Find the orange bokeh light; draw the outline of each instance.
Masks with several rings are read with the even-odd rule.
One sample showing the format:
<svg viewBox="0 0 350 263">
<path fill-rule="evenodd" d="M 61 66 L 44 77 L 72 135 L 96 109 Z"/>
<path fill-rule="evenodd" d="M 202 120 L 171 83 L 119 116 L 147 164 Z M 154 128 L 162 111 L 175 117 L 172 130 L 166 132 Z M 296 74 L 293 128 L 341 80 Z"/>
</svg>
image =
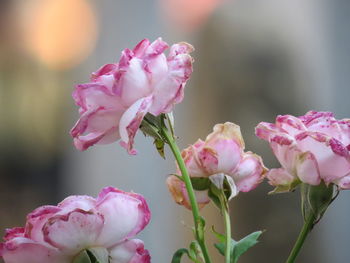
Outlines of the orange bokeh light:
<svg viewBox="0 0 350 263">
<path fill-rule="evenodd" d="M 26 5 L 27 13 L 24 20 L 24 42 L 28 50 L 39 60 L 50 68 L 59 69 L 65 69 L 76 65 L 84 59 L 91 52 L 95 45 L 97 34 L 97 25 L 96 18 L 91 5 L 87 0 L 37 0 L 35 1 L 30 1 L 30 6 Z"/>
<path fill-rule="evenodd" d="M 168 19 L 178 27 L 185 31 L 191 31 L 196 29 L 200 27 L 208 18 L 217 7 L 224 0 L 159 0 L 163 8 L 166 19 Z"/>
</svg>

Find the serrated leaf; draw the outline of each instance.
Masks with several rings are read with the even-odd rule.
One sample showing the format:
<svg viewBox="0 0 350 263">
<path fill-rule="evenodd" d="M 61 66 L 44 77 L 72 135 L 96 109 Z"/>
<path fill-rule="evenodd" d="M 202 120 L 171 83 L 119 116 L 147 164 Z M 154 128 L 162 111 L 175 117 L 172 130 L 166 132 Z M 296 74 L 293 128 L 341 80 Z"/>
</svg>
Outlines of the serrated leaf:
<svg viewBox="0 0 350 263">
<path fill-rule="evenodd" d="M 262 233 L 262 231 L 257 231 L 252 233 L 238 241 L 231 239 L 231 263 L 236 263 L 241 255 L 247 251 L 248 249 L 252 247 L 258 243 L 257 239 L 259 238 Z M 218 243 L 214 244 L 214 245 L 217 249 L 221 255 L 225 256 L 225 247 L 226 249 L 225 241 L 225 237 L 217 232 L 213 232 L 220 236 L 220 241 L 222 242 Z"/>
<path fill-rule="evenodd" d="M 233 241 L 231 246 L 233 247 L 232 250 L 232 254 L 231 259 L 233 263 L 235 263 L 239 260 L 237 259 L 250 248 L 257 244 L 258 243 L 258 239 L 262 233 L 262 231 L 257 231 L 248 235 L 240 240 L 236 242 L 237 241 L 231 240 Z"/>
<path fill-rule="evenodd" d="M 195 190 L 199 191 L 203 191 L 209 189 L 211 183 L 209 179 L 210 178 L 204 177 L 191 177 L 191 182 L 194 189 Z"/>
</svg>

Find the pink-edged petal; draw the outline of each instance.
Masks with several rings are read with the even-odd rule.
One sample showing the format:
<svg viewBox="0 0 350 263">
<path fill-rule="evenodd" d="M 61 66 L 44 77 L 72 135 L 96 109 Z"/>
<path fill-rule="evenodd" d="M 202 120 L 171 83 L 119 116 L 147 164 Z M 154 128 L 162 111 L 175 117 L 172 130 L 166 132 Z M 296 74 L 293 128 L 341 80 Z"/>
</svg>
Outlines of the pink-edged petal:
<svg viewBox="0 0 350 263">
<path fill-rule="evenodd" d="M 66 214 L 76 209 L 80 209 L 86 211 L 93 210 L 96 204 L 96 200 L 92 197 L 84 195 L 74 195 L 66 198 L 57 205 L 60 209 L 61 210 L 56 213 L 61 215 Z"/>
<path fill-rule="evenodd" d="M 305 114 L 306 115 L 300 116 L 297 118 L 301 119 L 306 126 L 309 127 L 321 121 L 327 121 L 334 117 L 334 114 L 331 112 L 324 112 L 310 111 Z"/>
<path fill-rule="evenodd" d="M 285 131 L 290 135 L 295 135 L 301 132 L 306 131 L 306 128 L 302 121 L 298 118 L 291 115 L 279 115 L 276 119 L 276 127 L 280 128 L 280 129 Z"/>
<path fill-rule="evenodd" d="M 78 208 L 68 213 L 61 215 L 57 215 L 49 219 L 46 223 L 43 228 L 44 237 L 45 241 L 53 246 L 65 251 L 65 253 L 73 255 L 85 248 L 95 245 L 98 237 L 104 225 L 104 220 L 103 215 L 95 213 L 92 211 L 86 211 Z"/>
<path fill-rule="evenodd" d="M 133 49 L 133 52 L 135 56 L 139 58 L 143 57 L 146 51 L 150 44 L 150 41 L 148 39 L 144 39 L 138 43 Z"/>
<path fill-rule="evenodd" d="M 149 254 L 148 250 L 144 249 L 144 242 L 138 239 L 131 239 L 133 240 L 128 240 L 110 249 L 110 263 L 149 263 L 151 262 L 151 258 Z"/>
<path fill-rule="evenodd" d="M 312 185 L 316 185 L 320 184 L 321 181 L 320 174 L 317 162 L 314 156 L 311 152 L 305 152 L 298 155 L 296 163 L 296 171 L 297 175 L 302 182 Z"/>
<path fill-rule="evenodd" d="M 47 220 L 61 210 L 59 207 L 53 206 L 43 206 L 36 209 L 32 212 L 27 215 L 27 220 L 25 228 L 25 236 L 35 241 L 42 242 L 44 241 L 43 233 L 42 231 L 43 227 Z"/>
<path fill-rule="evenodd" d="M 104 137 L 105 133 L 103 132 L 97 132 L 95 133 L 90 133 L 86 135 L 76 137 L 73 142 L 75 147 L 80 151 L 84 151 L 88 149 L 89 147 L 94 145 L 96 144 Z"/>
<path fill-rule="evenodd" d="M 264 166 L 261 157 L 257 155 L 250 152 L 244 154 L 243 158 L 239 164 L 236 171 L 232 175 L 232 176 L 239 191 L 246 192 L 250 191 L 256 188 L 259 183 L 261 183 L 267 170 Z"/>
<path fill-rule="evenodd" d="M 295 139 L 287 134 L 279 134 L 281 135 L 276 135 L 269 140 L 271 140 L 270 145 L 276 157 L 282 166 L 284 168 L 290 173 L 292 174 L 294 170 L 295 166 L 296 157 L 301 151 L 297 146 Z"/>
<path fill-rule="evenodd" d="M 168 72 L 162 72 L 161 70 L 162 74 L 158 73 L 156 79 L 159 79 L 158 83 L 155 83 L 154 93 L 154 101 L 150 110 L 151 113 L 157 116 L 161 113 L 169 113 L 172 109 L 175 104 L 181 102 L 183 98 L 183 92 L 186 82 L 191 75 L 193 70 L 192 67 L 193 60 L 191 56 L 187 53 L 179 53 L 175 56 L 170 56 L 167 61 L 168 65 L 167 66 Z M 179 50 L 189 51 L 191 50 L 187 45 L 183 44 Z M 163 65 L 163 60 L 158 62 L 158 65 Z M 175 50 L 170 52 L 175 53 Z"/>
<path fill-rule="evenodd" d="M 73 97 L 77 105 L 81 107 L 80 111 L 85 111 L 102 107 L 106 109 L 119 109 L 123 108 L 120 98 L 116 96 L 112 93 L 111 88 L 114 84 L 114 76 L 107 76 L 103 78 L 104 83 L 89 83 L 77 85 L 73 93 Z"/>
<path fill-rule="evenodd" d="M 6 263 L 49 263 L 69 263 L 71 262 L 69 257 L 60 252 L 56 249 L 34 241 L 27 238 L 17 237 L 7 242 L 2 244 L 1 255 Z"/>
<path fill-rule="evenodd" d="M 150 106 L 152 102 L 152 97 L 146 97 L 141 99 L 140 99 L 133 104 L 123 115 L 120 120 L 119 127 L 119 131 L 121 138 L 121 145 L 126 148 L 129 154 L 137 154 L 133 148 L 134 138 L 139 127 L 144 117 L 147 113 Z"/>
<path fill-rule="evenodd" d="M 289 173 L 289 172 L 282 168 L 277 168 L 279 169 L 272 169 L 267 172 L 266 176 L 268 180 L 268 183 L 273 186 L 287 186 L 292 184 L 296 179 L 297 178 Z"/>
<path fill-rule="evenodd" d="M 327 183 L 328 183 L 343 177 L 350 172 L 350 163 L 348 155 L 344 156 L 338 151 L 330 143 L 331 139 L 323 134 L 312 132 L 307 132 L 297 137 L 298 143 L 298 147 L 304 152 L 309 151 L 313 153 L 318 164 L 319 169 L 321 178 Z"/>
<path fill-rule="evenodd" d="M 104 215 L 104 219 L 105 221 L 103 229 L 98 239 L 98 244 L 99 244 L 105 247 L 109 247 L 114 245 L 125 239 L 132 237 L 142 230 L 149 222 L 150 218 L 150 211 L 144 198 L 140 195 L 121 191 L 112 187 L 105 188 L 98 198 L 96 208 L 100 213 Z"/>
<path fill-rule="evenodd" d="M 175 44 L 170 47 L 169 55 L 168 56 L 168 60 L 174 60 L 176 57 L 177 56 L 181 54 L 188 54 L 194 51 L 194 47 L 188 43 L 184 42 L 180 42 L 180 43 Z"/>
<path fill-rule="evenodd" d="M 16 228 L 6 229 L 5 232 L 4 240 L 6 241 L 10 240 L 16 237 L 24 237 L 25 232 L 25 228 L 21 227 L 14 227 Z"/>
<path fill-rule="evenodd" d="M 256 126 L 255 131 L 255 133 L 258 138 L 259 136 L 259 138 L 267 141 L 270 142 L 270 138 L 276 136 L 276 135 L 281 133 L 285 133 L 285 131 L 278 127 L 274 124 L 265 122 L 261 122 Z"/>
<path fill-rule="evenodd" d="M 118 66 L 118 64 L 107 64 L 101 67 L 96 71 L 92 73 L 91 77 L 91 81 L 93 81 L 95 82 L 100 80 L 100 78 L 105 76 L 106 75 L 111 75 L 117 70 Z"/>
<path fill-rule="evenodd" d="M 113 110 L 105 110 L 100 108 L 95 110 L 86 112 L 82 115 L 76 124 L 71 131 L 71 134 L 74 138 L 74 144 L 77 149 L 82 151 L 86 149 L 95 144 L 103 144 L 112 142 L 117 140 L 120 138 L 118 126 L 118 122 L 121 116 L 122 112 L 117 111 Z"/>
</svg>

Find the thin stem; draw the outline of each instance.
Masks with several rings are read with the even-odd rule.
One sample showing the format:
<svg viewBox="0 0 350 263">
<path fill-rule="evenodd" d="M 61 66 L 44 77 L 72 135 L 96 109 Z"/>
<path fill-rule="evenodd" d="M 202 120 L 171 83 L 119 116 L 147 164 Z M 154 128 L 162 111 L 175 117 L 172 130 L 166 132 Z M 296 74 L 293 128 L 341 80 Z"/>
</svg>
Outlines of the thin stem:
<svg viewBox="0 0 350 263">
<path fill-rule="evenodd" d="M 313 214 L 315 213 L 310 213 L 309 217 L 305 221 L 297 240 L 296 241 L 294 246 L 286 262 L 287 263 L 294 263 L 296 258 L 300 251 L 308 234 L 309 234 L 313 226 L 313 224 L 316 219 L 316 215 Z"/>
<path fill-rule="evenodd" d="M 225 250 L 225 263 L 230 263 L 231 249 L 231 225 L 229 213 L 229 210 L 226 198 L 224 195 L 221 199 L 221 209 L 223 214 L 225 225 L 225 243 L 226 241 Z"/>
<path fill-rule="evenodd" d="M 191 205 L 194 222 L 195 228 L 195 235 L 198 242 L 200 246 L 206 263 L 211 263 L 207 247 L 206 246 L 203 233 L 200 233 L 199 228 L 202 227 L 202 220 L 199 213 L 199 210 L 196 199 L 192 184 L 186 167 L 179 148 L 178 147 L 173 136 L 169 134 L 168 130 L 166 128 L 162 128 L 162 133 L 171 149 L 176 160 L 182 175 L 182 178 L 185 184 L 188 195 Z"/>
</svg>

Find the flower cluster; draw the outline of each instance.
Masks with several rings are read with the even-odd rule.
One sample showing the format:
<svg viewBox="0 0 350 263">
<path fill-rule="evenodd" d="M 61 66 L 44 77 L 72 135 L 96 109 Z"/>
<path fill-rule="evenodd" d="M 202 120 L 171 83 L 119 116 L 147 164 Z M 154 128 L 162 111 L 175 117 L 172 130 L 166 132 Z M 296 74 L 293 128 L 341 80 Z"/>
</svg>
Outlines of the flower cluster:
<svg viewBox="0 0 350 263">
<path fill-rule="evenodd" d="M 260 157 L 252 152 L 244 152 L 245 145 L 238 125 L 232 123 L 226 122 L 227 123 L 215 125 L 213 132 L 207 136 L 206 141 L 199 140 L 195 143 L 182 151 L 182 155 L 189 173 L 190 177 L 210 177 L 221 173 L 227 175 L 233 179 L 234 187 L 237 192 L 247 192 L 253 190 L 263 179 L 266 170 Z M 175 201 L 179 204 L 191 209 L 184 183 L 177 176 L 170 176 L 167 180 L 168 187 Z M 198 205 L 202 207 L 210 201 L 207 191 L 196 191 Z"/>
<path fill-rule="evenodd" d="M 256 131 L 257 136 L 269 142 L 274 153 L 283 168 L 271 169 L 267 175 L 270 184 L 278 187 L 283 191 L 292 190 L 294 186 L 299 182 L 303 182 L 312 185 L 317 185 L 324 181 L 327 185 L 331 183 L 335 184 L 341 189 L 350 189 L 350 119 L 336 120 L 332 112 L 322 112 L 310 111 L 305 116 L 296 117 L 289 115 L 282 115 L 278 116 L 274 124 L 270 123 L 262 122 L 257 126 Z"/>
<path fill-rule="evenodd" d="M 0 253 L 6 263 L 20 263 L 24 262 L 31 263 L 71 263 L 84 249 L 91 249 L 98 252 L 105 262 L 118 263 L 150 263 L 150 257 L 141 240 L 131 239 L 147 225 L 150 219 L 150 212 L 146 202 L 142 196 L 134 193 L 129 193 L 110 187 L 106 187 L 100 193 L 96 199 L 88 196 L 70 196 L 56 206 L 47 206 L 39 207 L 28 215 L 25 227 L 20 227 L 8 229 L 5 238 L 5 242 L 1 244 Z"/>
<path fill-rule="evenodd" d="M 92 74 L 90 83 L 76 85 L 73 97 L 79 108 L 80 118 L 71 131 L 77 149 L 84 150 L 95 144 L 107 144 L 121 139 L 121 145 L 127 149 L 130 154 L 137 153 L 133 148 L 134 137 L 144 117 L 148 113 L 158 116 L 159 114 L 172 112 L 173 105 L 182 101 L 184 94 L 184 87 L 192 72 L 192 57 L 188 54 L 194 50 L 191 45 L 184 42 L 172 45 L 167 58 L 163 52 L 170 46 L 160 38 L 151 43 L 147 39 L 143 40 L 133 49 L 125 49 L 122 53 L 119 63 L 105 65 Z"/>
</svg>

